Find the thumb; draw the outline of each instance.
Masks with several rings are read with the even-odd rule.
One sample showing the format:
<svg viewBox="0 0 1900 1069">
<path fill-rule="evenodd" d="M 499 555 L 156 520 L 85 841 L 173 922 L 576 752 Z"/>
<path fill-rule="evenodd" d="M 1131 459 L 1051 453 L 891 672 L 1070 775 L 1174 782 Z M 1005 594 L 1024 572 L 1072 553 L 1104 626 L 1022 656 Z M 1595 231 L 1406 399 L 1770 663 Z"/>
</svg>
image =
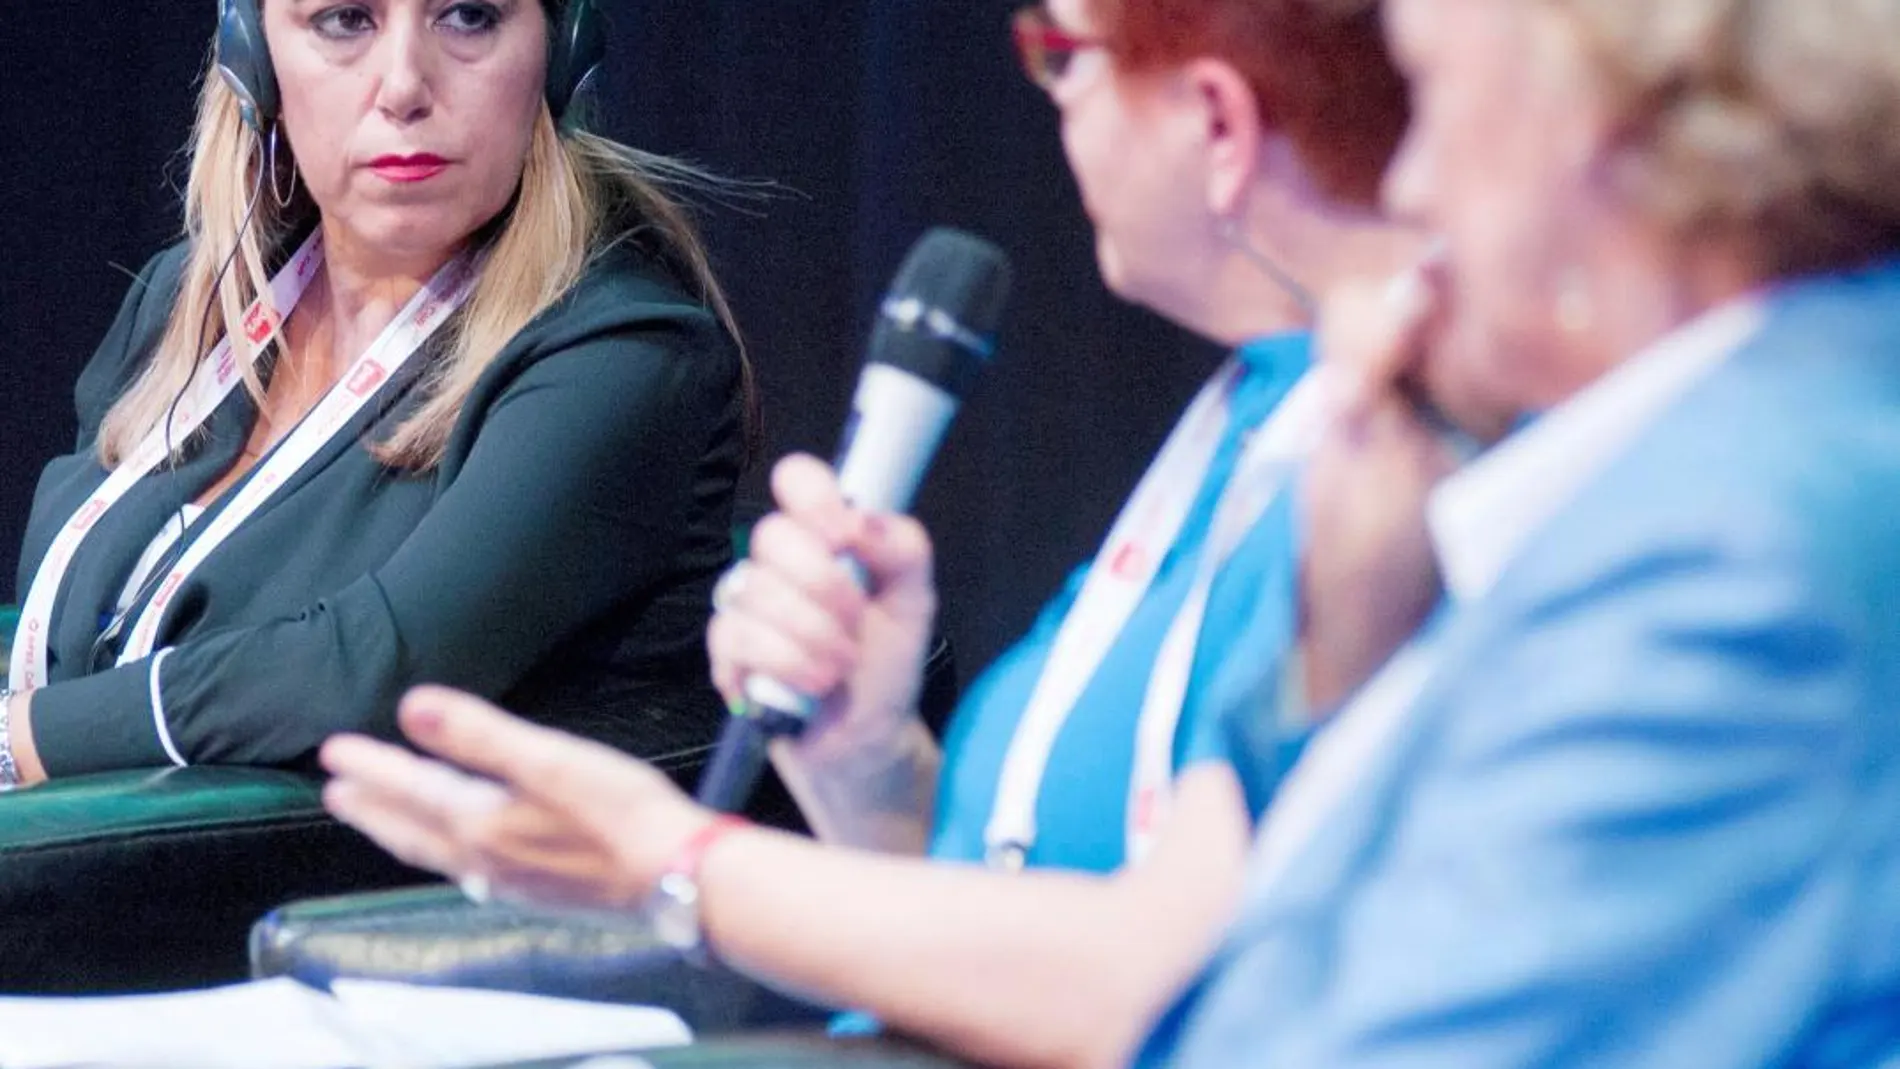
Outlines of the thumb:
<svg viewBox="0 0 1900 1069">
<path fill-rule="evenodd" d="M 869 576 L 874 591 L 880 596 L 930 593 L 935 553 L 928 533 L 921 523 L 909 516 L 886 513 L 863 514 L 852 549 L 854 554 Z"/>
</svg>

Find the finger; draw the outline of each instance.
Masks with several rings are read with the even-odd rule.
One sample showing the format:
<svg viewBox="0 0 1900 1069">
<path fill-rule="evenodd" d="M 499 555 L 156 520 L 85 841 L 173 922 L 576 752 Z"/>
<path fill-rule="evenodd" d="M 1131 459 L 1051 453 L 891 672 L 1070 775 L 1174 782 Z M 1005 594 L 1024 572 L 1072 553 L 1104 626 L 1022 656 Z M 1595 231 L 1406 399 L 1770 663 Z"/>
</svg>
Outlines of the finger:
<svg viewBox="0 0 1900 1069">
<path fill-rule="evenodd" d="M 833 605 L 819 602 L 809 592 L 792 584 L 778 572 L 761 569 L 752 572 L 745 586 L 721 615 L 736 618 L 779 633 L 786 641 L 805 650 L 809 658 L 835 667 L 848 666 L 855 661 L 857 645 L 854 636 L 861 616 L 864 596 L 853 592 L 849 611 L 839 612 Z"/>
<path fill-rule="evenodd" d="M 1437 253 L 1430 258 L 1411 265 L 1389 280 L 1379 295 L 1380 314 L 1376 322 L 1386 330 L 1386 345 L 1381 352 L 1389 362 L 1378 369 L 1385 377 L 1396 376 L 1408 368 L 1421 349 L 1422 330 L 1438 306 L 1440 290 L 1432 279 L 1438 268 Z"/>
<path fill-rule="evenodd" d="M 777 623 L 735 611 L 719 615 L 720 641 L 738 652 L 731 653 L 723 682 L 735 688 L 729 698 L 742 696 L 747 677 L 765 675 L 807 694 L 827 694 L 856 667 L 856 646 L 848 641 L 822 647 L 810 646 Z"/>
<path fill-rule="evenodd" d="M 333 774 L 392 797 L 405 798 L 415 809 L 432 811 L 442 820 L 458 812 L 485 813 L 497 809 L 508 801 L 504 790 L 492 782 L 462 773 L 437 761 L 422 758 L 399 747 L 358 736 L 341 736 L 328 741 L 319 756 Z"/>
<path fill-rule="evenodd" d="M 819 637 L 815 646 L 774 621 L 734 609 L 717 614 L 708 624 L 707 639 L 712 681 L 730 709 L 746 700 L 746 681 L 752 675 L 765 675 L 797 687 L 816 684 L 824 694 L 855 670 L 858 660 L 857 642 L 849 636 Z M 812 627 L 829 631 L 837 625 L 813 622 Z"/>
<path fill-rule="evenodd" d="M 851 543 L 835 544 L 820 537 L 813 529 L 784 513 L 776 513 L 759 522 L 752 534 L 750 558 L 744 573 L 744 580 L 727 600 L 733 604 L 742 603 L 771 577 L 792 587 L 840 620 L 840 625 L 850 630 L 863 610 L 865 597 L 839 555 Z"/>
<path fill-rule="evenodd" d="M 631 903 L 632 895 L 622 893 L 626 882 L 617 870 L 612 849 L 563 810 L 533 805 L 513 806 L 465 833 L 490 878 L 504 897 L 523 897 L 538 901 L 584 899 L 594 904 Z"/>
<path fill-rule="evenodd" d="M 474 696 L 441 687 L 419 687 L 405 697 L 398 717 L 406 734 L 416 745 L 463 768 L 499 782 L 511 792 L 529 799 L 560 802 L 572 796 L 571 781 L 580 774 L 601 778 L 599 769 L 609 768 L 631 783 L 644 783 L 644 774 L 656 774 L 635 760 L 598 743 L 524 721 Z M 603 778 L 611 784 L 615 777 L 609 773 Z"/>
<path fill-rule="evenodd" d="M 920 606 L 934 612 L 934 548 L 926 528 L 912 517 L 896 514 L 879 513 L 866 515 L 859 537 L 850 548 L 870 576 L 881 597 L 900 592 L 928 597 L 928 605 Z"/>
<path fill-rule="evenodd" d="M 834 554 L 847 541 L 856 525 L 854 512 L 846 501 L 834 470 L 819 459 L 803 454 L 793 454 L 780 461 L 774 468 L 771 479 L 773 494 L 780 511 L 808 528 L 830 547 L 827 555 Z"/>
<path fill-rule="evenodd" d="M 401 792 L 409 790 L 417 771 L 426 761 L 401 747 L 359 735 L 340 735 L 327 740 L 318 752 L 321 765 L 334 776 L 354 781 L 360 785 L 382 791 Z"/>
<path fill-rule="evenodd" d="M 739 559 L 718 576 L 711 589 L 709 603 L 712 610 L 715 614 L 730 605 L 737 594 L 757 569 L 756 563 L 748 559 Z"/>
<path fill-rule="evenodd" d="M 1368 281 L 1343 284 L 1327 294 L 1320 318 L 1316 345 L 1324 372 L 1328 377 L 1340 417 L 1355 418 L 1388 386 L 1391 365 L 1397 361 L 1386 290 Z"/>
<path fill-rule="evenodd" d="M 336 780 L 324 787 L 323 800 L 326 809 L 340 821 L 358 831 L 406 864 L 451 876 L 462 875 L 466 870 L 466 860 L 455 839 L 448 829 L 399 799 L 393 798 L 367 785 L 352 780 Z"/>
<path fill-rule="evenodd" d="M 1333 385 L 1342 415 L 1362 414 L 1373 399 L 1391 390 L 1398 379 L 1416 363 L 1422 352 L 1424 326 L 1432 309 L 1431 291 L 1419 268 L 1382 283 L 1364 281 L 1342 284 L 1329 293 L 1320 321 L 1318 348 Z"/>
<path fill-rule="evenodd" d="M 709 621 L 706 634 L 706 645 L 713 685 L 729 707 L 742 698 L 744 674 L 743 659 L 746 651 L 737 639 L 733 617 L 727 613 L 717 613 Z"/>
<path fill-rule="evenodd" d="M 516 794 L 507 805 L 485 811 L 460 810 L 452 813 L 438 838 L 418 837 L 410 848 L 434 857 L 458 873 L 478 873 L 488 879 L 491 893 L 502 899 L 530 901 L 589 900 L 627 904 L 633 899 L 620 893 L 630 885 L 616 864 L 616 855 L 606 837 L 642 817 L 639 800 L 627 798 L 627 786 L 640 783 L 643 766 L 621 767 L 630 763 L 615 753 L 619 764 L 609 765 L 587 752 L 564 764 L 563 775 L 552 780 L 545 797 Z"/>
<path fill-rule="evenodd" d="M 532 780 L 546 771 L 546 759 L 540 756 L 551 746 L 557 747 L 565 736 L 516 717 L 475 696 L 447 688 L 422 685 L 405 695 L 398 712 L 398 721 L 407 737 L 421 749 L 460 767 L 517 789 L 532 786 Z"/>
</svg>

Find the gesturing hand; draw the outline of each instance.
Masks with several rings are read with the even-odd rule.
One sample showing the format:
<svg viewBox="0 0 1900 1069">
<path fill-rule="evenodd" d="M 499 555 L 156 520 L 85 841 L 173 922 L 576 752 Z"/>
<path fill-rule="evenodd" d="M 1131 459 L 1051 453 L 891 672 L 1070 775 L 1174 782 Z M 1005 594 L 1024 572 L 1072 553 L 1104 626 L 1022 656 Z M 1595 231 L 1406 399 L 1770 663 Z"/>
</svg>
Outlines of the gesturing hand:
<svg viewBox="0 0 1900 1069">
<path fill-rule="evenodd" d="M 323 793 L 329 811 L 407 863 L 459 879 L 484 881 L 499 896 L 552 905 L 618 909 L 638 907 L 688 838 L 715 816 L 691 803 L 660 771 L 607 747 L 522 721 L 476 698 L 441 688 L 420 688 L 407 696 L 398 717 L 405 734 L 420 748 L 444 760 L 421 758 L 399 747 L 358 736 L 339 736 L 322 747 L 321 762 L 336 776 Z"/>
</svg>

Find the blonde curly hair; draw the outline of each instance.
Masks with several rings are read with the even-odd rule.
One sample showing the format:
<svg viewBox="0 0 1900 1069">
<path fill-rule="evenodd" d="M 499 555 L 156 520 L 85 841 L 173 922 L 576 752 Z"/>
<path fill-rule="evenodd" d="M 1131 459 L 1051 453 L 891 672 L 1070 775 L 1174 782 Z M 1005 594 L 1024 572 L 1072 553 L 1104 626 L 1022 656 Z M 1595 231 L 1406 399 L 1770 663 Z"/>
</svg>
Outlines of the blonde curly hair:
<svg viewBox="0 0 1900 1069">
<path fill-rule="evenodd" d="M 1741 238 L 1769 276 L 1851 266 L 1900 251 L 1900 0 L 1542 0 L 1574 27 L 1619 137 L 1611 175 L 1625 195 L 1681 237 Z"/>
</svg>

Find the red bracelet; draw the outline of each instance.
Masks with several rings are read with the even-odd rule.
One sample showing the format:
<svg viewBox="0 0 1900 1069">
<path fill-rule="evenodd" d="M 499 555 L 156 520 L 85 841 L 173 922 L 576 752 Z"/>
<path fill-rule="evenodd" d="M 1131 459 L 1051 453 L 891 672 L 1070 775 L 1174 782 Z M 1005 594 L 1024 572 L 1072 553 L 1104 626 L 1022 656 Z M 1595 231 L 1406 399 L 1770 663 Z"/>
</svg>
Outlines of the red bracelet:
<svg viewBox="0 0 1900 1069">
<path fill-rule="evenodd" d="M 733 831 L 750 826 L 750 822 L 744 818 L 733 814 L 721 814 L 696 831 L 680 848 L 673 862 L 668 867 L 665 873 L 685 876 L 697 883 L 705 855 L 718 841 Z"/>
</svg>

